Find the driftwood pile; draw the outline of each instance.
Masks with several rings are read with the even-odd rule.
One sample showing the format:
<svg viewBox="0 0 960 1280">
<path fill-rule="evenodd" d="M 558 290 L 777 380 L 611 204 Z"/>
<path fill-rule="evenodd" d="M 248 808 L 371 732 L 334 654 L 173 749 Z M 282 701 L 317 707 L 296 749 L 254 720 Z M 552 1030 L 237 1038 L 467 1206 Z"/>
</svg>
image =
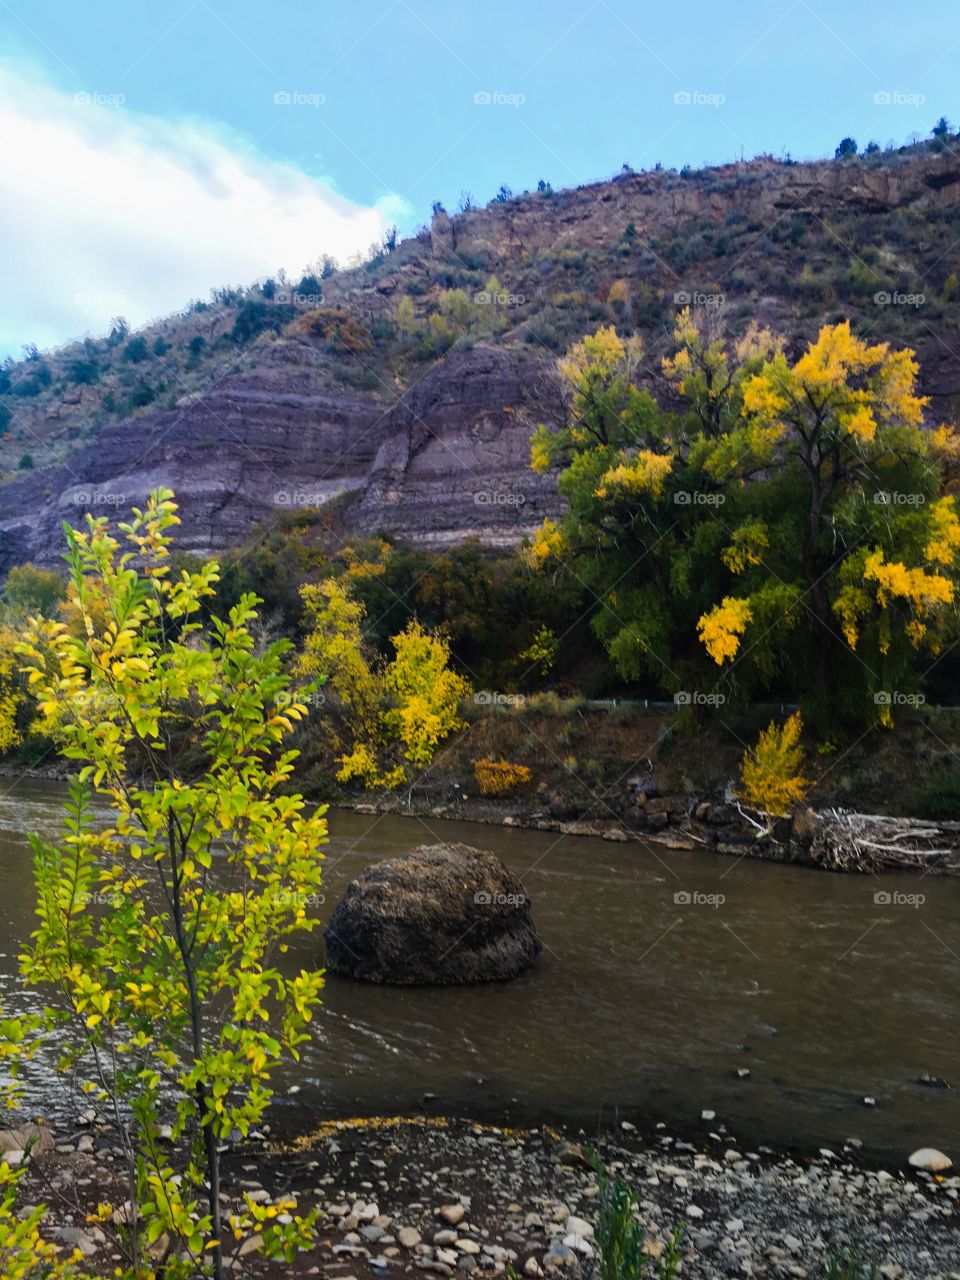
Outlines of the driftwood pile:
<svg viewBox="0 0 960 1280">
<path fill-rule="evenodd" d="M 926 870 L 960 864 L 960 823 L 946 822 L 940 823 L 915 819 L 863 814 L 837 809 L 828 809 L 817 814 L 814 837 L 810 849 L 811 858 L 829 869 L 867 873 L 889 869 Z"/>
</svg>

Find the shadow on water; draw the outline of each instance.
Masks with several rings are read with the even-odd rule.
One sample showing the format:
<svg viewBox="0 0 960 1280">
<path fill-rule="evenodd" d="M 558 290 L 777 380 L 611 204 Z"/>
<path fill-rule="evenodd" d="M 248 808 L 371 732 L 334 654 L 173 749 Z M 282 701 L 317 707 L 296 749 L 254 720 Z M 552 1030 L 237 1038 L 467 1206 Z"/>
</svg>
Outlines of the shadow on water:
<svg viewBox="0 0 960 1280">
<path fill-rule="evenodd" d="M 325 921 L 349 880 L 368 862 L 427 843 L 457 840 L 494 850 L 522 877 L 545 948 L 535 967 L 511 983 L 468 988 L 396 989 L 329 978 L 315 1032 L 297 1068 L 276 1082 L 287 1106 L 324 1115 L 427 1110 L 519 1122 L 555 1119 L 594 1129 L 599 1121 L 662 1119 L 693 1132 L 707 1107 L 742 1139 L 806 1148 L 857 1136 L 874 1156 L 899 1158 L 922 1144 L 949 1148 L 960 1131 L 960 1090 L 933 1089 L 918 1083 L 924 1073 L 960 1083 L 957 1029 L 960 1010 L 960 879 L 910 876 L 852 877 L 664 848 L 469 824 L 333 811 L 320 916 Z M 0 972 L 5 1006 L 24 1007 L 15 981 L 17 950 L 33 926 L 27 831 L 56 832 L 63 788 L 26 781 L 0 797 L 0 920 L 4 941 Z M 323 963 L 322 937 L 316 932 L 285 958 L 292 968 Z"/>
</svg>

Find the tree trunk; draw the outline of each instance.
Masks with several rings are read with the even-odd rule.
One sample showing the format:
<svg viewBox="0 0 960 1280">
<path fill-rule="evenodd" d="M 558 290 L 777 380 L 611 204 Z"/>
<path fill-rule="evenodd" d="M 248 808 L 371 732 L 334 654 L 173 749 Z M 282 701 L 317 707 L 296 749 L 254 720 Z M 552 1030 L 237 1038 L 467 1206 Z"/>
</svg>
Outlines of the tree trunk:
<svg viewBox="0 0 960 1280">
<path fill-rule="evenodd" d="M 828 644 L 835 636 L 832 612 L 824 583 L 824 578 L 830 564 L 819 552 L 819 544 L 822 532 L 824 495 L 819 463 L 814 456 L 814 447 L 812 443 L 805 455 L 811 482 L 811 492 L 807 533 L 804 542 L 802 562 L 803 574 L 809 588 L 810 608 L 819 625 L 815 635 L 816 643 L 813 658 L 813 678 L 818 700 L 823 707 L 829 705 L 834 685 L 833 672 L 829 659 Z"/>
<path fill-rule="evenodd" d="M 180 896 L 179 863 L 177 852 L 177 838 L 171 817 L 168 827 L 168 840 L 171 857 L 171 889 L 172 913 L 177 944 L 184 968 L 184 976 L 189 993 L 192 1042 L 195 1060 L 199 1061 L 203 1053 L 203 1038 L 202 1015 L 190 947 L 187 941 Z M 199 1122 L 203 1133 L 208 1189 L 208 1201 L 211 1219 L 211 1237 L 216 1243 L 209 1253 L 214 1280 L 222 1280 L 223 1274 L 222 1262 L 219 1160 L 216 1135 L 211 1122 L 203 1123 L 208 1114 L 209 1094 L 205 1084 L 199 1080 L 195 1088 Z"/>
</svg>

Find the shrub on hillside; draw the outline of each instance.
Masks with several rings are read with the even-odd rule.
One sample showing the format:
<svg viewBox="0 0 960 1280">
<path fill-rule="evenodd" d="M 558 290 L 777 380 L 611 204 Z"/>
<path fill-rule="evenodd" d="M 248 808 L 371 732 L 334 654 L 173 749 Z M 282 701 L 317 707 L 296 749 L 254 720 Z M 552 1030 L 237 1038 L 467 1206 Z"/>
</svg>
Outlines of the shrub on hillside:
<svg viewBox="0 0 960 1280">
<path fill-rule="evenodd" d="M 149 349 L 146 340 L 142 335 L 138 335 L 129 341 L 124 349 L 123 359 L 131 363 L 140 363 L 149 358 Z"/>
<path fill-rule="evenodd" d="M 277 332 L 295 317 L 295 308 L 289 304 L 273 304 L 263 301 L 248 299 L 240 307 L 230 335 L 233 342 L 240 344 L 248 342 L 265 332 L 271 331 Z"/>
<path fill-rule="evenodd" d="M 482 795 L 489 796 L 504 794 L 530 782 L 533 774 L 528 766 L 502 761 L 496 761 L 488 759 L 479 759 L 474 762 L 474 775 Z"/>
<path fill-rule="evenodd" d="M 330 307 L 309 311 L 296 318 L 290 327 L 291 332 L 322 338 L 327 345 L 336 352 L 348 354 L 360 354 L 371 349 L 373 340 L 370 330 L 343 308 Z"/>
</svg>

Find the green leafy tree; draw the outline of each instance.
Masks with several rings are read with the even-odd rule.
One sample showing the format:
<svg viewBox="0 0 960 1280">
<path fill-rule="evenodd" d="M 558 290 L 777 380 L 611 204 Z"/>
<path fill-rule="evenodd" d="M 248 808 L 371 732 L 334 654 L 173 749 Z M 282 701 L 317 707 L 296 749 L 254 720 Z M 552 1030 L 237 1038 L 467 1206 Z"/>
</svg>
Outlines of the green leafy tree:
<svg viewBox="0 0 960 1280">
<path fill-rule="evenodd" d="M 127 362 L 134 363 L 140 363 L 148 359 L 150 354 L 148 345 L 146 339 L 143 335 L 137 335 L 128 342 L 123 351 L 123 357 Z"/>
<path fill-rule="evenodd" d="M 741 423 L 700 453 L 704 471 L 725 486 L 735 520 L 721 558 L 730 574 L 731 593 L 698 622 L 701 639 L 717 666 L 724 668 L 746 646 L 776 644 L 784 662 L 801 675 L 803 696 L 821 722 L 837 714 L 891 724 L 889 692 L 915 689 L 919 657 L 938 654 L 957 632 L 955 597 L 960 540 L 960 524 L 953 496 L 944 493 L 940 456 L 956 450 L 956 437 L 947 428 L 928 433 L 922 424 L 926 401 L 916 393 L 918 367 L 912 351 L 861 340 L 846 323 L 826 326 L 794 363 L 779 349 L 744 383 Z"/>
<path fill-rule="evenodd" d="M 621 339 L 611 326 L 583 339 L 557 364 L 566 399 L 563 421 L 533 432 L 530 461 L 537 472 L 558 466 L 558 488 L 567 501 L 567 513 L 559 524 L 547 520 L 527 551 L 528 563 L 544 572 L 555 571 L 561 579 L 571 574 L 593 598 L 591 628 L 603 643 L 618 674 L 625 680 L 649 679 L 670 690 L 686 687 L 685 668 L 698 658 L 691 645 L 698 616 L 714 597 L 726 531 L 720 509 L 726 498 L 719 483 L 703 473 L 697 452 L 737 421 L 742 384 L 773 341 L 769 336 L 752 329 L 741 343 L 739 357 L 685 310 L 677 319 L 676 352 L 664 369 L 688 407 L 684 415 L 662 412 L 650 392 L 640 388 L 644 352 L 639 338 Z"/>
<path fill-rule="evenodd" d="M 171 573 L 170 530 L 178 522 L 172 494 L 161 489 L 113 537 L 105 520 L 88 517 L 86 531 L 67 530 L 70 604 L 84 624 L 74 634 L 62 622 L 34 618 L 19 649 L 40 713 L 65 756 L 80 763 L 59 843 L 34 839 L 38 926 L 22 959 L 22 975 L 48 999 L 47 1021 L 60 1049 L 60 1070 L 88 1094 L 114 1126 L 125 1157 L 130 1203 L 122 1244 L 136 1269 L 148 1248 L 158 1249 L 164 1277 L 222 1275 L 224 1230 L 240 1241 L 258 1233 L 266 1255 L 290 1257 L 313 1237 L 313 1221 L 252 1202 L 223 1222 L 220 1198 L 220 1144 L 259 1123 L 271 1097 L 270 1074 L 285 1055 L 296 1056 L 322 989 L 321 971 L 282 974 L 275 961 L 291 937 L 315 926 L 306 909 L 319 884 L 326 825 L 322 809 L 308 815 L 300 796 L 286 794 L 296 753 L 282 744 L 306 709 L 290 697 L 282 642 L 258 652 L 253 632 L 257 598 L 246 594 L 224 619 L 201 620 L 219 574 L 215 563 Z M 110 804 L 108 824 L 93 821 L 93 788 Z M 161 1116 L 169 1117 L 174 1152 L 161 1141 Z"/>
<path fill-rule="evenodd" d="M 520 660 L 529 663 L 531 667 L 535 668 L 541 677 L 546 677 L 552 669 L 555 661 L 559 642 L 557 637 L 551 629 L 542 625 L 538 630 L 530 646 L 519 654 Z"/>
<path fill-rule="evenodd" d="M 462 287 L 442 291 L 439 300 L 440 314 L 447 324 L 455 339 L 465 334 L 476 321 L 476 311 L 473 301 Z"/>
</svg>

